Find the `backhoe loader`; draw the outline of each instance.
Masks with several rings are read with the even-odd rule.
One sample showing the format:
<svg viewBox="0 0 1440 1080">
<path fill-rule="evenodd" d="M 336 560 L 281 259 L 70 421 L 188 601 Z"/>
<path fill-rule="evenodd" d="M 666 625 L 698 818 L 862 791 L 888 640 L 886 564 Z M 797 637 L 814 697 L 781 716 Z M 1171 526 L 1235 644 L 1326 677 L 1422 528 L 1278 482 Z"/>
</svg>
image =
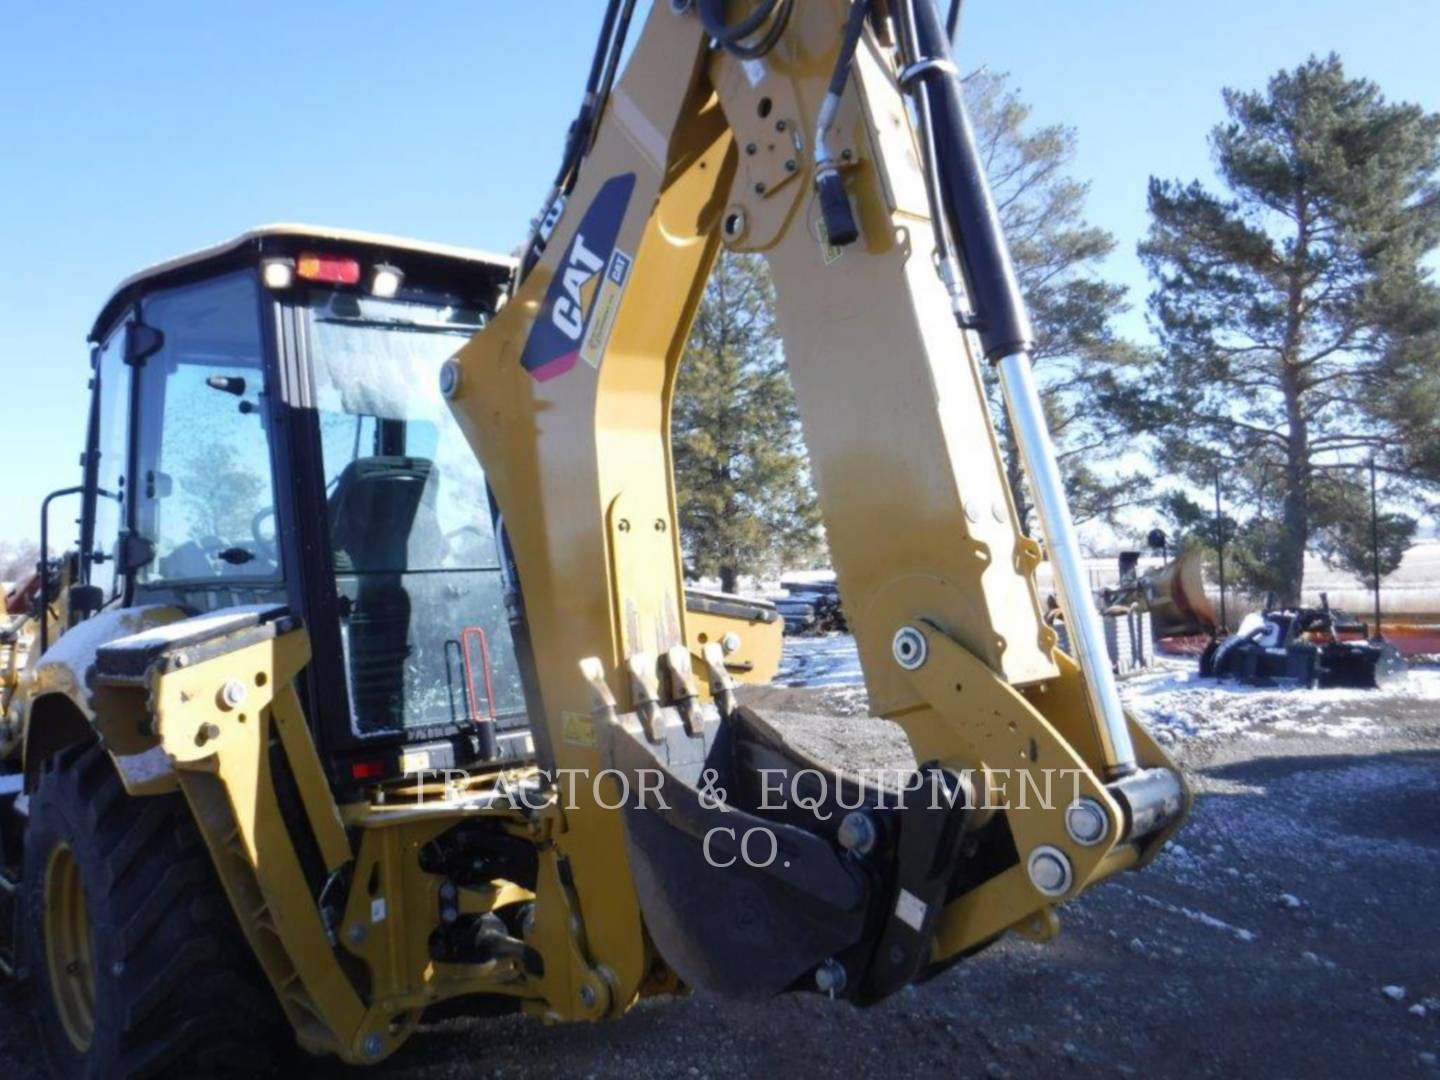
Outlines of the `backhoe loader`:
<svg viewBox="0 0 1440 1080">
<path fill-rule="evenodd" d="M 1011 932 L 1044 941 L 1057 931 L 1056 907 L 1096 882 L 1150 860 L 1184 819 L 1190 796 L 1176 767 L 1120 706 L 1029 364 L 1031 334 L 967 122 L 947 24 L 930 0 L 655 0 L 621 75 L 635 0 L 611 0 L 561 167 L 516 261 L 364 234 L 274 226 L 124 281 L 97 316 L 78 547 L 42 562 L 24 665 L 12 681 L 0 738 L 6 970 L 29 981 L 48 1061 L 58 1075 L 204 1074 L 258 1067 L 281 1041 L 360 1065 L 385 1059 L 427 1020 L 517 1010 L 550 1021 L 615 1019 L 642 997 L 692 988 L 740 996 L 815 991 L 864 1006 L 935 974 Z M 894 783 L 840 773 L 802 753 L 737 697 L 738 643 L 713 640 L 776 624 L 761 611 L 685 595 L 668 432 L 676 370 L 711 266 L 722 248 L 764 255 L 777 286 L 778 318 L 839 584 L 874 714 L 902 726 L 917 764 Z M 982 389 L 982 364 L 998 370 L 1045 533 L 1045 549 L 1019 529 Z M 1074 653 L 1062 652 L 1042 615 L 1033 573 L 1049 558 Z M 1049 794 L 1007 799 L 1005 777 Z"/>
</svg>

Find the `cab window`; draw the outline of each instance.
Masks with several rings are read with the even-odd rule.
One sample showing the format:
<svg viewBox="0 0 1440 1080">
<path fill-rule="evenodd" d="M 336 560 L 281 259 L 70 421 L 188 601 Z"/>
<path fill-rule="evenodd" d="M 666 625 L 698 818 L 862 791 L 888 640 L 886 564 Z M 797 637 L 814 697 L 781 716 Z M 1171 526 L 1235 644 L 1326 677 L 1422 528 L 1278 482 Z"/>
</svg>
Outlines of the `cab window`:
<svg viewBox="0 0 1440 1080">
<path fill-rule="evenodd" d="M 274 490 L 268 399 L 263 370 L 256 282 L 247 271 L 155 294 L 143 301 L 142 321 L 163 333 L 163 347 L 145 360 L 141 373 L 138 470 L 131 483 L 136 512 L 136 531 L 154 546 L 154 556 L 136 578 L 141 587 L 182 584 L 220 590 L 250 582 L 275 582 L 280 578 L 280 555 L 275 541 Z"/>
<path fill-rule="evenodd" d="M 508 616 L 504 578 L 485 474 L 438 389 L 439 367 L 478 329 L 479 314 L 448 306 L 317 291 L 310 302 L 309 345 L 323 454 L 330 539 L 353 725 L 358 735 L 438 736 L 477 717 L 492 716 L 503 727 L 526 713 Z"/>
</svg>

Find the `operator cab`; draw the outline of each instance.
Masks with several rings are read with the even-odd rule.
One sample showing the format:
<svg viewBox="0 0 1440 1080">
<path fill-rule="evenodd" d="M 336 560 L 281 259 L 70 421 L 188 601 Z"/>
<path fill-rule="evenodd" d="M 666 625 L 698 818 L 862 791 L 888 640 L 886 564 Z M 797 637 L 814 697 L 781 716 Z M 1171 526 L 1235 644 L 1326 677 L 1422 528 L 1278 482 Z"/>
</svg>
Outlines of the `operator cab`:
<svg viewBox="0 0 1440 1080">
<path fill-rule="evenodd" d="M 194 614 L 242 605 L 283 605 L 304 619 L 314 651 L 301 685 L 317 741 L 338 786 L 368 783 L 408 772 L 533 756 L 516 637 L 523 630 L 499 518 L 483 470 L 439 392 L 439 369 L 501 305 L 515 264 L 502 256 L 355 232 L 274 225 L 144 272 L 124 282 L 105 305 L 92 331 L 94 373 L 81 552 L 89 582 L 103 589 L 107 607 L 163 604 Z"/>
</svg>

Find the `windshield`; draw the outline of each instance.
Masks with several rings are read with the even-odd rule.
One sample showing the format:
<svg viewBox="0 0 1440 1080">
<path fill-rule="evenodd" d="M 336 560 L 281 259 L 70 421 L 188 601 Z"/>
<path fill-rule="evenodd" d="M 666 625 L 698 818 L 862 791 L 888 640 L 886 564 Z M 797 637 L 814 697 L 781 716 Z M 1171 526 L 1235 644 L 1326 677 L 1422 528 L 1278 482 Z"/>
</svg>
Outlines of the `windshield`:
<svg viewBox="0 0 1440 1080">
<path fill-rule="evenodd" d="M 310 303 L 310 352 L 323 455 L 328 517 L 353 722 L 359 735 L 405 732 L 416 737 L 444 736 L 479 719 L 524 716 L 522 691 L 507 616 L 499 550 L 485 475 L 438 390 L 438 369 L 482 325 L 478 311 L 317 290 Z"/>
</svg>

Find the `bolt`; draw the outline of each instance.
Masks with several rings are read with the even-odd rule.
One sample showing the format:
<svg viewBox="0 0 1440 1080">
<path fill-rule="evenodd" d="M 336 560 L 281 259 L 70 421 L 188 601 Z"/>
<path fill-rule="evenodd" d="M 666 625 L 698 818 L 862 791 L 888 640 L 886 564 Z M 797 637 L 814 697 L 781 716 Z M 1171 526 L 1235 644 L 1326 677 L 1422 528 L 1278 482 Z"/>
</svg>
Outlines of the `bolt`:
<svg viewBox="0 0 1440 1080">
<path fill-rule="evenodd" d="M 118 978 L 123 975 L 125 968 L 124 961 L 115 961 L 111 967 L 111 972 L 112 976 Z"/>
<path fill-rule="evenodd" d="M 377 1058 L 381 1055 L 384 1045 L 382 1037 L 377 1033 L 369 1036 L 364 1040 L 363 1051 L 366 1057 L 373 1059 Z"/>
<path fill-rule="evenodd" d="M 662 519 L 656 519 L 654 523 L 654 530 L 661 533 L 666 532 L 667 528 L 665 521 Z"/>
<path fill-rule="evenodd" d="M 756 154 L 758 150 L 757 144 L 753 142 L 748 142 L 745 147 L 745 152 L 747 155 L 752 156 Z"/>
<path fill-rule="evenodd" d="M 452 399 L 458 394 L 461 383 L 461 369 L 457 357 L 451 357 L 442 364 L 439 374 L 439 386 L 443 396 L 448 399 Z"/>
<path fill-rule="evenodd" d="M 762 182 L 757 182 L 754 186 L 755 194 L 762 195 L 766 192 L 766 185 Z"/>
<path fill-rule="evenodd" d="M 1060 896 L 1069 890 L 1072 879 L 1072 872 L 1068 858 L 1058 849 L 1048 845 L 1042 845 L 1033 850 L 1027 861 L 1027 870 L 1032 883 L 1037 890 L 1047 896 Z"/>
<path fill-rule="evenodd" d="M 842 150 L 841 155 L 842 160 L 847 161 L 851 161 L 855 155 L 851 149 L 847 148 Z"/>
<path fill-rule="evenodd" d="M 786 171 L 792 173 L 796 171 L 797 167 L 797 162 L 793 159 L 787 159 L 785 166 Z"/>
<path fill-rule="evenodd" d="M 816 969 L 815 976 L 816 987 L 820 992 L 828 994 L 833 998 L 837 993 L 843 992 L 847 982 L 847 972 L 843 965 L 833 959 L 828 959 Z"/>
<path fill-rule="evenodd" d="M 727 632 L 721 639 L 720 644 L 722 652 L 727 655 L 732 654 L 738 650 L 742 644 L 740 636 L 733 632 Z"/>
<path fill-rule="evenodd" d="M 596 993 L 593 987 L 589 985 L 584 985 L 580 990 L 580 1000 L 583 1006 L 588 1009 L 593 1008 L 596 1002 Z"/>
<path fill-rule="evenodd" d="M 347 936 L 351 945 L 359 945 L 366 939 L 367 933 L 365 925 L 361 923 L 355 923 L 349 928 Z"/>
<path fill-rule="evenodd" d="M 892 654 L 898 665 L 908 671 L 916 670 L 923 666 L 928 656 L 928 645 L 924 636 L 916 627 L 906 625 L 900 628 L 896 633 L 892 641 Z"/>
<path fill-rule="evenodd" d="M 628 519 L 621 519 L 618 523 L 617 529 L 621 532 L 626 532 L 630 531 L 631 526 Z"/>
<path fill-rule="evenodd" d="M 781 119 L 776 121 L 775 128 L 776 132 L 783 132 L 787 130 L 788 125 L 786 120 Z"/>
<path fill-rule="evenodd" d="M 1084 846 L 1093 846 L 1103 841 L 1109 830 L 1109 819 L 1103 807 L 1092 798 L 1084 797 L 1071 804 L 1066 811 L 1065 821 L 1067 832 L 1073 841 Z"/>
<path fill-rule="evenodd" d="M 201 725 L 197 731 L 195 741 L 197 746 L 203 746 L 209 741 L 216 738 L 220 735 L 220 729 L 213 723 L 206 722 Z"/>
<path fill-rule="evenodd" d="M 189 657 L 187 653 L 179 652 L 173 656 L 173 666 L 176 668 L 183 668 L 189 665 Z"/>
<path fill-rule="evenodd" d="M 443 901 L 454 901 L 458 894 L 457 888 L 453 881 L 445 880 L 439 887 L 439 895 Z"/>
<path fill-rule="evenodd" d="M 837 839 L 842 848 L 857 855 L 868 855 L 875 847 L 878 837 L 877 831 L 870 816 L 860 811 L 852 811 L 844 816 L 837 832 Z"/>
<path fill-rule="evenodd" d="M 906 959 L 906 952 L 903 946 L 895 944 L 889 948 L 888 955 L 891 964 L 897 966 L 903 964 Z"/>
<path fill-rule="evenodd" d="M 220 689 L 218 696 L 220 707 L 227 709 L 236 709 L 244 702 L 246 695 L 246 688 L 240 681 L 232 679 L 226 681 Z"/>
</svg>

